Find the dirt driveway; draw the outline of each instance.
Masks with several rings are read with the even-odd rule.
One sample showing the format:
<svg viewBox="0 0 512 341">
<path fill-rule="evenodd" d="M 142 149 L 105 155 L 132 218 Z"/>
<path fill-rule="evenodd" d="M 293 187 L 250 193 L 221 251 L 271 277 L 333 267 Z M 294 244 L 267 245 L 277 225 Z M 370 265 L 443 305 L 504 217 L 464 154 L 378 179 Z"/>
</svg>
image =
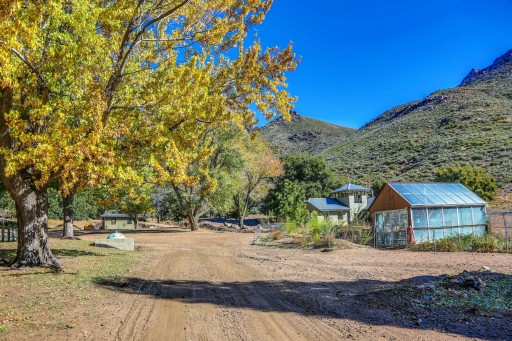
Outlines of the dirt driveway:
<svg viewBox="0 0 512 341">
<path fill-rule="evenodd" d="M 386 303 L 366 305 L 363 298 L 366 292 L 396 287 L 398 281 L 429 276 L 459 273 L 463 270 L 476 270 L 485 265 L 498 272 L 512 274 L 512 257 L 508 255 L 455 253 L 436 254 L 401 251 L 382 251 L 365 248 L 357 248 L 326 253 L 293 249 L 278 249 L 251 245 L 253 235 L 247 234 L 201 231 L 192 233 L 176 230 L 171 233 L 137 233 L 130 236 L 136 239 L 136 245 L 149 251 L 141 268 L 120 279 L 98 279 L 98 285 L 110 291 L 107 297 L 96 302 L 95 315 L 73 334 L 74 339 L 111 340 L 341 340 L 345 339 L 366 340 L 414 340 L 483 339 L 494 340 L 512 338 L 512 327 L 505 321 L 499 321 L 498 325 L 474 318 L 477 323 L 462 322 L 453 328 L 418 323 L 418 316 L 406 316 Z M 96 239 L 99 235 L 82 235 L 82 239 Z M 495 332 L 497 326 L 502 330 Z"/>
</svg>

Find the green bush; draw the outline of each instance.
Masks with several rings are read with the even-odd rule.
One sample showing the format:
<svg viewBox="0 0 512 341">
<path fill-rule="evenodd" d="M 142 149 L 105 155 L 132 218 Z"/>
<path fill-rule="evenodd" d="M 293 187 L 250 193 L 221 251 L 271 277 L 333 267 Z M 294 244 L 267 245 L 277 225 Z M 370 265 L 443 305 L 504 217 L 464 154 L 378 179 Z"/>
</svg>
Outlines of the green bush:
<svg viewBox="0 0 512 341">
<path fill-rule="evenodd" d="M 476 252 L 485 253 L 500 252 L 500 246 L 497 238 L 493 236 L 483 236 L 485 237 L 474 238 L 473 242 L 472 249 L 471 251 Z"/>
<path fill-rule="evenodd" d="M 421 242 L 410 246 L 410 250 L 415 251 L 426 251 L 449 252 L 463 251 L 470 252 L 488 253 L 499 252 L 506 252 L 506 246 L 505 239 L 500 236 L 486 235 L 482 236 L 466 235 L 465 236 L 444 238 L 440 239 L 435 242 Z"/>
<path fill-rule="evenodd" d="M 340 226 L 337 232 L 337 236 L 342 239 L 358 244 L 365 245 L 372 245 L 374 236 L 373 231 L 370 227 L 363 225 L 356 225 L 350 224 L 352 225 L 346 225 Z"/>
<path fill-rule="evenodd" d="M 438 240 L 435 246 L 436 251 L 443 252 L 455 252 L 459 250 L 458 246 L 454 240 L 450 238 L 446 238 L 444 239 Z"/>
</svg>

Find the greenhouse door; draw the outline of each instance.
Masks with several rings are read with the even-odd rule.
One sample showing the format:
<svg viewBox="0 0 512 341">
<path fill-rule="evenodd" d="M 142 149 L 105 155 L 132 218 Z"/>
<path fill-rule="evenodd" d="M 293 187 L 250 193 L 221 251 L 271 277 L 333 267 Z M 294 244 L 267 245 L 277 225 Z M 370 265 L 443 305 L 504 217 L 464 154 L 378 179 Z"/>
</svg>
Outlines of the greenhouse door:
<svg viewBox="0 0 512 341">
<path fill-rule="evenodd" d="M 400 210 L 380 212 L 375 214 L 375 247 L 403 247 L 407 245 L 407 227 L 408 225 L 407 210 Z"/>
</svg>

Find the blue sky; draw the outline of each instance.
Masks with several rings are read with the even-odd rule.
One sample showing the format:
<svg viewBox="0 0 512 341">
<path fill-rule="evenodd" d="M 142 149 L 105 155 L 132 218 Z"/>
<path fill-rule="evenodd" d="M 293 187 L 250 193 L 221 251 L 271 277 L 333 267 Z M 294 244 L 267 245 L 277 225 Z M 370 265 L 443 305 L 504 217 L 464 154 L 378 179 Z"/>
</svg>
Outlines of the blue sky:
<svg viewBox="0 0 512 341">
<path fill-rule="evenodd" d="M 295 109 L 301 114 L 345 126 L 357 128 L 394 106 L 422 98 L 437 90 L 457 86 L 471 68 L 483 68 L 512 47 L 512 0 L 390 0 L 275 0 L 266 21 L 256 28 L 264 46 L 286 46 L 290 40 L 294 42 L 294 50 L 303 59 L 297 71 L 289 75 L 289 91 L 299 98 Z"/>
</svg>

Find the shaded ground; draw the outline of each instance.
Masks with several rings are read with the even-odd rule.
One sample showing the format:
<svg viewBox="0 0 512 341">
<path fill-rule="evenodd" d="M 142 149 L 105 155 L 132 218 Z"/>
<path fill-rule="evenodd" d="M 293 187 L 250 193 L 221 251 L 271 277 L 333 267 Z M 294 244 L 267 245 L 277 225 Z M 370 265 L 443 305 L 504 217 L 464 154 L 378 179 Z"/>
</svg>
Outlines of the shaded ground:
<svg viewBox="0 0 512 341">
<path fill-rule="evenodd" d="M 137 246 L 146 251 L 144 259 L 124 275 L 99 275 L 94 277 L 90 300 L 78 310 L 72 311 L 77 317 L 73 328 L 56 332 L 51 339 L 58 340 L 88 339 L 95 340 L 340 340 L 345 339 L 368 340 L 442 340 L 463 339 L 512 340 L 511 312 L 500 305 L 484 310 L 470 310 L 442 301 L 452 293 L 436 288 L 438 294 L 417 287 L 425 283 L 437 283 L 447 275 L 455 275 L 465 270 L 476 271 L 485 265 L 491 267 L 507 284 L 512 278 L 512 256 L 503 254 L 438 253 L 416 253 L 405 251 L 386 251 L 363 248 L 346 249 L 325 253 L 314 250 L 282 249 L 251 245 L 253 235 L 207 231 L 191 232 L 176 229 L 174 233 L 124 233 L 134 238 Z M 103 235 L 83 233 L 80 238 L 91 241 Z M 511 300 L 504 290 L 502 300 Z M 425 301 L 424 295 L 435 296 Z"/>
</svg>

